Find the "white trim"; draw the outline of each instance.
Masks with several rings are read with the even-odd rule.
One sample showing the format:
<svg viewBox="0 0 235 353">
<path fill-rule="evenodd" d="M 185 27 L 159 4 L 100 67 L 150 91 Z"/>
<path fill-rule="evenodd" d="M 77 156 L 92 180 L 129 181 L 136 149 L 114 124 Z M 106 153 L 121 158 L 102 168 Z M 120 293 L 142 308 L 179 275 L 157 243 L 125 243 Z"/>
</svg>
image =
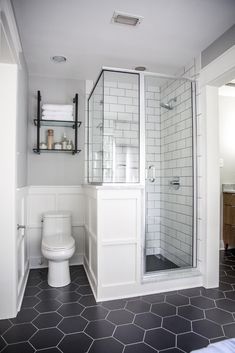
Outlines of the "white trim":
<svg viewBox="0 0 235 353">
<path fill-rule="evenodd" d="M 233 79 L 235 75 L 235 45 L 204 68 L 201 72 L 200 80 L 202 117 L 204 122 L 205 138 L 206 145 L 203 152 L 205 156 L 204 167 L 205 198 L 206 206 L 205 212 L 206 216 L 204 228 L 203 240 L 203 262 L 202 266 L 204 275 L 203 284 L 206 288 L 213 287 L 217 287 L 219 280 L 219 260 L 220 238 L 220 178 L 219 155 L 219 136 L 218 132 L 219 126 L 218 97 L 218 87 Z"/>
</svg>

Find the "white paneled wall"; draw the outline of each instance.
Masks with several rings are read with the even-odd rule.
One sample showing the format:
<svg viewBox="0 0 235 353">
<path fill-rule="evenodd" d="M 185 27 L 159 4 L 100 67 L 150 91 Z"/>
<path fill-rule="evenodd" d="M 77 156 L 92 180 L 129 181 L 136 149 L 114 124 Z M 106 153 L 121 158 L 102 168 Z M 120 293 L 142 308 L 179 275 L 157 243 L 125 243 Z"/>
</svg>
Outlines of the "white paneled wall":
<svg viewBox="0 0 235 353">
<path fill-rule="evenodd" d="M 76 250 L 71 260 L 71 263 L 78 264 L 83 262 L 84 246 L 84 200 L 83 191 L 81 186 L 30 186 L 28 189 L 28 203 L 27 226 L 28 237 L 29 241 L 30 261 L 30 267 L 32 268 L 43 267 L 47 265 L 46 260 L 42 257 L 41 250 L 42 225 L 41 221 L 43 213 L 49 211 L 70 211 L 72 214 L 72 227 L 73 237 L 75 238 L 76 246 Z"/>
</svg>

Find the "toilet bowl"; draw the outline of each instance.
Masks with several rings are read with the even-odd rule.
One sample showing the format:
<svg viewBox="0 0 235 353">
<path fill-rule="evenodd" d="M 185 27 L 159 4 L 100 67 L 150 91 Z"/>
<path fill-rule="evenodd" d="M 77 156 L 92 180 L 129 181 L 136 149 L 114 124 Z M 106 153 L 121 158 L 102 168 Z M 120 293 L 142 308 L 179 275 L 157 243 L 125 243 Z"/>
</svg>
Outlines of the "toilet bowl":
<svg viewBox="0 0 235 353">
<path fill-rule="evenodd" d="M 69 264 L 69 260 L 73 255 L 75 251 L 75 241 L 71 233 L 71 214 L 68 212 L 48 212 L 43 214 L 42 220 L 43 224 L 42 231 L 42 239 L 41 250 L 44 258 L 48 260 L 48 284 L 53 287 L 62 287 L 68 285 L 71 281 L 70 277 Z"/>
</svg>

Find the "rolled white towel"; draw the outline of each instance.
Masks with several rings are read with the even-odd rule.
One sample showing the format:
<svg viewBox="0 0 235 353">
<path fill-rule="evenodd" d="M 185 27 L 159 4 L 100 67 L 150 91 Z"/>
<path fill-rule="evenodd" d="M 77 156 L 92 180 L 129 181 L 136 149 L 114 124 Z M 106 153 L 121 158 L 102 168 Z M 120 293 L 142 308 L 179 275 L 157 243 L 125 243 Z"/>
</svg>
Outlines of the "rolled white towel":
<svg viewBox="0 0 235 353">
<path fill-rule="evenodd" d="M 72 115 L 68 115 L 58 116 L 54 115 L 50 116 L 51 115 L 45 115 L 47 116 L 42 116 L 42 119 L 45 120 L 50 120 L 65 121 L 72 121 L 74 120 Z"/>
<path fill-rule="evenodd" d="M 72 118 L 72 112 L 55 111 L 45 110 L 43 110 L 42 112 L 42 116 L 68 116 Z"/>
<path fill-rule="evenodd" d="M 58 111 L 68 112 L 72 112 L 73 110 L 73 105 L 69 105 L 53 104 L 43 104 L 42 107 L 43 110 Z"/>
</svg>

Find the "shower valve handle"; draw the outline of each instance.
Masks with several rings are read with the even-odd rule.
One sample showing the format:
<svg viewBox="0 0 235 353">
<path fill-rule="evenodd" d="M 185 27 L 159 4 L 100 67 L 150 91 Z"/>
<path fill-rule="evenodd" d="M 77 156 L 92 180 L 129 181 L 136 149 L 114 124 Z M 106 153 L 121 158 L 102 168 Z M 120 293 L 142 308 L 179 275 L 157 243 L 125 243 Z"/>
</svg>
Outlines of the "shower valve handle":
<svg viewBox="0 0 235 353">
<path fill-rule="evenodd" d="M 147 171 L 147 179 L 151 182 L 153 182 L 151 183 L 155 182 L 156 176 L 156 170 L 154 165 L 149 165 Z"/>
</svg>

